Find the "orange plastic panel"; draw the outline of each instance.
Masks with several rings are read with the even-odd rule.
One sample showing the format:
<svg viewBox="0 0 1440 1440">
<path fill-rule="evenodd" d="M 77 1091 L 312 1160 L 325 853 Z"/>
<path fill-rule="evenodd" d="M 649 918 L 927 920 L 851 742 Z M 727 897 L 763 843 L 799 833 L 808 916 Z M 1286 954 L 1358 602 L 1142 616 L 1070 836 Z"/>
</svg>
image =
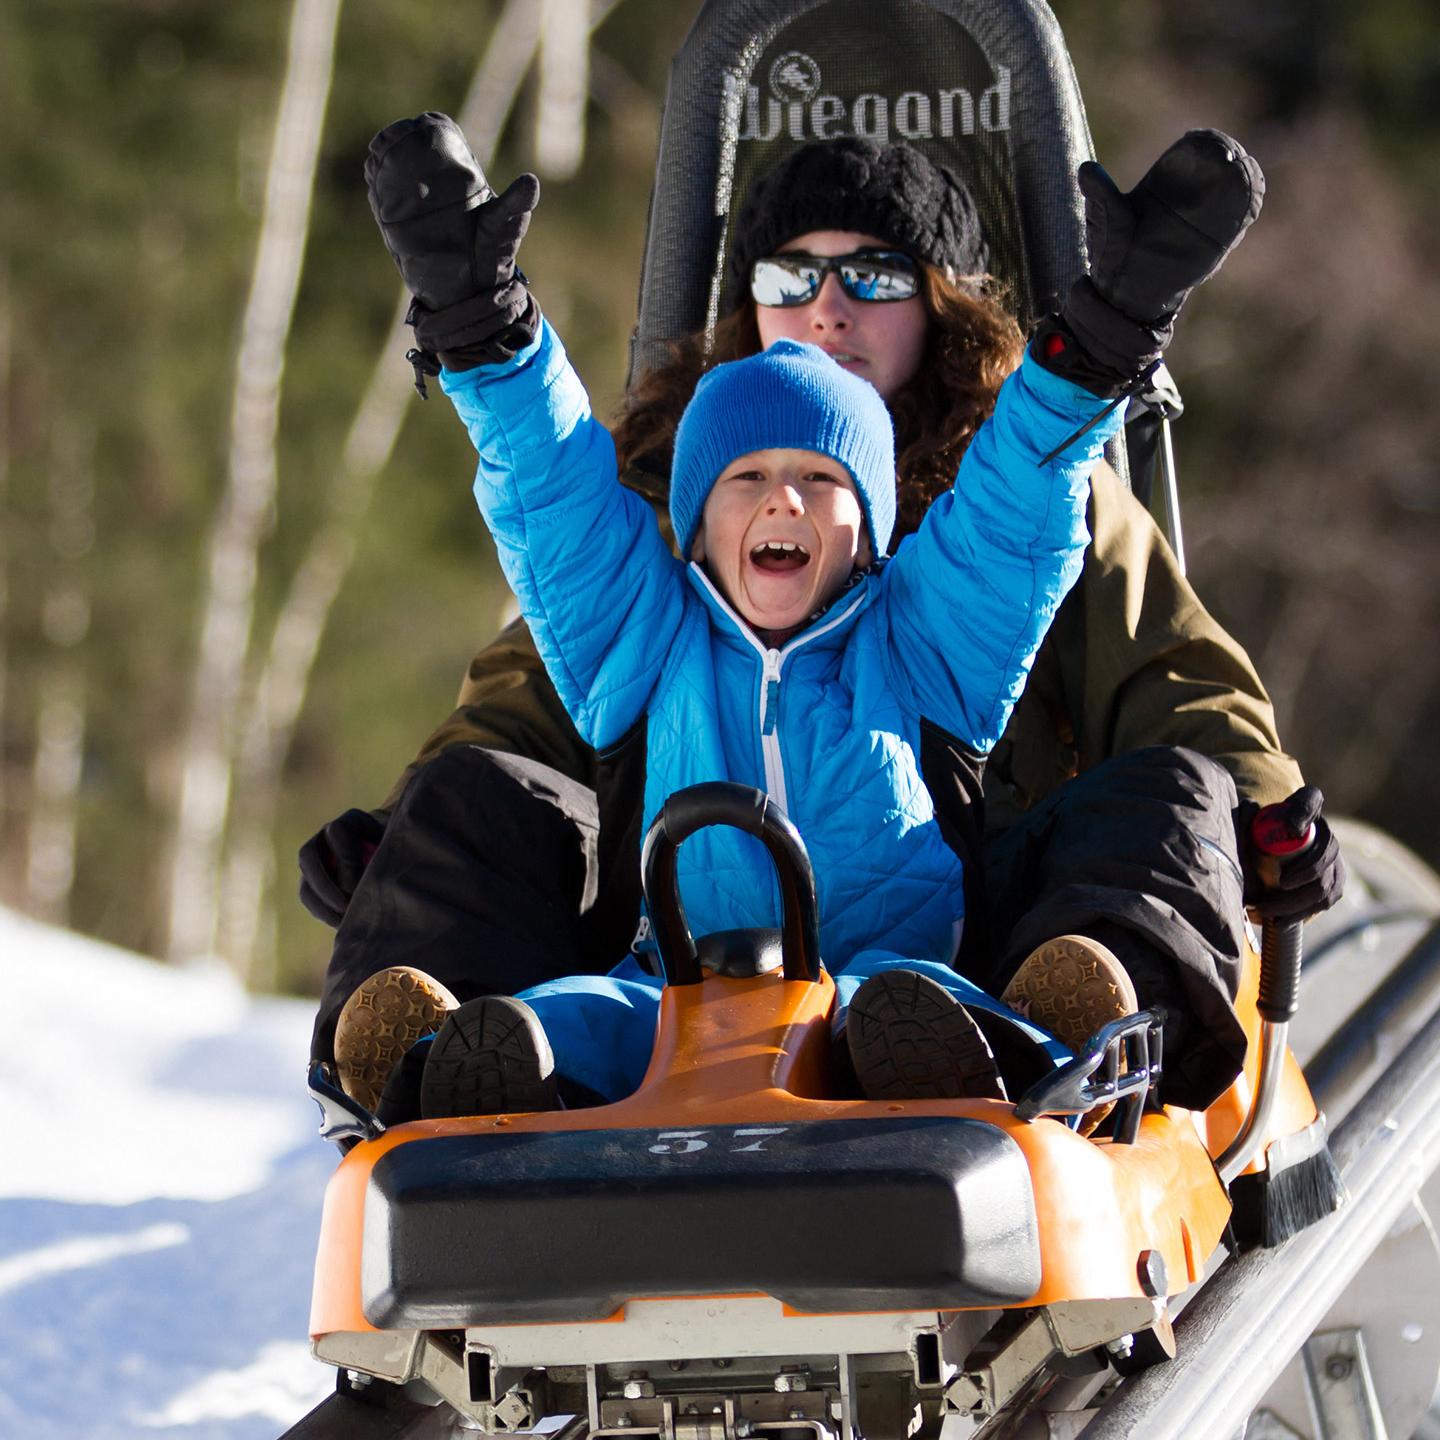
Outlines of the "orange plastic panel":
<svg viewBox="0 0 1440 1440">
<path fill-rule="evenodd" d="M 351 1151 L 333 1177 L 326 1196 L 311 1318 L 311 1334 L 370 1329 L 361 1311 L 359 1278 L 365 1191 L 371 1168 L 388 1149 L 438 1136 L 484 1133 L 497 1128 L 525 1132 L 780 1123 L 799 1124 L 894 1115 L 971 1117 L 1005 1129 L 1027 1157 L 1036 1196 L 1042 1259 L 1042 1284 L 1025 1306 L 1064 1300 L 1139 1296 L 1138 1257 L 1146 1249 L 1162 1253 L 1172 1292 L 1185 1288 L 1218 1241 L 1230 1214 L 1228 1201 L 1190 1113 L 1174 1111 L 1144 1116 L 1135 1145 L 1083 1139 L 1055 1120 L 1019 1123 L 1010 1104 L 987 1100 L 879 1102 L 825 1099 L 833 983 L 827 975 L 815 984 L 771 975 L 745 981 L 711 977 L 699 985 L 669 988 L 662 994 L 660 1027 L 652 1063 L 638 1092 L 611 1105 L 586 1110 L 420 1122 L 399 1126 Z"/>
</svg>

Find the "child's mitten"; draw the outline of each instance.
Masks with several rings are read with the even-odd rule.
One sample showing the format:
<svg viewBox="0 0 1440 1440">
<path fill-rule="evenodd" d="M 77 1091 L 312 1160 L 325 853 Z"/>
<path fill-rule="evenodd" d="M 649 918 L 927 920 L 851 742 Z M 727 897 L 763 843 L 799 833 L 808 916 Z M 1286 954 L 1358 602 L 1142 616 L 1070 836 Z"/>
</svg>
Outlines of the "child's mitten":
<svg viewBox="0 0 1440 1440">
<path fill-rule="evenodd" d="M 1191 290 L 1215 273 L 1259 213 L 1266 188 L 1259 164 L 1233 139 L 1216 130 L 1193 130 L 1167 149 L 1130 193 L 1119 191 L 1101 165 L 1085 161 L 1077 175 L 1085 206 L 1089 272 L 1072 285 L 1059 315 L 1041 324 L 1032 354 L 1049 368 L 1102 396 L 1124 394 L 1154 366 L 1173 335 L 1175 318 Z"/>
<path fill-rule="evenodd" d="M 540 313 L 516 264 L 517 252 L 540 193 L 536 176 L 523 173 L 498 197 L 490 188 L 457 123 L 436 111 L 387 125 L 371 142 L 365 165 L 368 199 L 386 244 L 416 302 L 410 316 L 420 348 L 410 356 L 418 371 L 434 372 L 436 355 L 451 368 L 464 369 L 508 359 L 535 338 Z"/>
</svg>

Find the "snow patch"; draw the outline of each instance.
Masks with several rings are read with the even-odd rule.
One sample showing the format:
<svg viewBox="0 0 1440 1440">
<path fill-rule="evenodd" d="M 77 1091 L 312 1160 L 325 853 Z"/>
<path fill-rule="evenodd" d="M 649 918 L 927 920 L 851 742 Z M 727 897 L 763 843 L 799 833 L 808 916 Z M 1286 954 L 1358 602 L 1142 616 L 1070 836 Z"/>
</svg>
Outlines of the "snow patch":
<svg viewBox="0 0 1440 1440">
<path fill-rule="evenodd" d="M 251 998 L 223 967 L 170 967 L 0 910 L 0 990 L 13 1025 L 0 1052 L 0 1094 L 6 1095 L 6 1141 L 0 1189 L 0 1436 L 52 1440 L 102 1434 L 112 1440 L 272 1440 L 333 1389 L 333 1371 L 310 1358 L 306 1342 L 310 1284 L 324 1188 L 338 1157 L 317 1135 L 318 1116 L 303 1087 L 313 1008 L 310 1002 Z"/>
<path fill-rule="evenodd" d="M 161 1411 L 135 1416 L 136 1423 L 152 1429 L 175 1429 L 251 1417 L 269 1422 L 273 1430 L 287 1428 L 317 1402 L 315 1379 L 319 1367 L 304 1343 L 275 1342 L 264 1347 L 254 1363 L 241 1368 L 216 1372 L 177 1394 Z"/>
<path fill-rule="evenodd" d="M 190 1239 L 190 1231 L 182 1224 L 169 1223 L 151 1226 L 134 1234 L 80 1237 L 50 1245 L 0 1261 L 0 1294 L 66 1271 L 91 1268 L 123 1256 L 147 1252 L 185 1243 Z"/>
<path fill-rule="evenodd" d="M 10 1013 L 28 1018 L 27 1028 L 0 1052 L 0 1093 L 7 1094 L 7 1149 L 15 1163 L 0 1167 L 0 1196 L 34 1196 L 124 1204 L 155 1196 L 216 1200 L 253 1191 L 306 1133 L 300 1117 L 314 1114 L 302 1088 L 310 1017 L 308 1005 L 251 998 L 219 965 L 180 969 L 155 963 L 0 910 L 0 976 Z"/>
</svg>

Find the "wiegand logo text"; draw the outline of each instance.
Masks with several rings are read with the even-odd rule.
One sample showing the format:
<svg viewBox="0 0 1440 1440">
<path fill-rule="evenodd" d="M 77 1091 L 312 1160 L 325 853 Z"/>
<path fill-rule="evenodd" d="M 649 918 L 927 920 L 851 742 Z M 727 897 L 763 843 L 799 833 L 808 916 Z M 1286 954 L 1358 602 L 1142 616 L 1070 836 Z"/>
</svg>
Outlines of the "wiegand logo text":
<svg viewBox="0 0 1440 1440">
<path fill-rule="evenodd" d="M 892 139 L 919 140 L 1006 131 L 1010 128 L 1011 73 L 1007 66 L 997 66 L 995 82 L 978 93 L 961 85 L 932 91 L 906 90 L 894 95 L 865 91 L 850 101 L 838 94 L 824 92 L 819 62 L 803 51 L 788 51 L 774 60 L 767 77 L 769 94 L 762 98 L 759 85 L 745 84 L 729 72 L 724 77 L 727 113 L 737 116 L 739 141 L 770 142 L 784 132 L 796 143 L 851 134 L 886 144 Z"/>
</svg>

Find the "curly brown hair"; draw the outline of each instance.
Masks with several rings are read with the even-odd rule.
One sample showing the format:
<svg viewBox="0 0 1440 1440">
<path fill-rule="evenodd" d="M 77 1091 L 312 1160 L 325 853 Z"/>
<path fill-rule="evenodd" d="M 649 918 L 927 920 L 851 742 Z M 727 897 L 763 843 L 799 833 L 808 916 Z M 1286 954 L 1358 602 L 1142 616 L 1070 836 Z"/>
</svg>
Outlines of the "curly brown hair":
<svg viewBox="0 0 1440 1440">
<path fill-rule="evenodd" d="M 892 546 L 916 529 L 932 501 L 953 483 L 961 457 L 977 429 L 992 411 L 1003 380 L 1019 363 L 1024 348 L 1024 334 L 991 288 L 964 289 L 935 267 L 922 262 L 922 297 L 931 321 L 919 370 L 889 402 L 896 429 L 898 482 L 897 519 Z M 644 375 L 626 394 L 613 433 L 621 471 L 637 463 L 649 468 L 667 464 L 675 431 L 701 375 L 712 366 L 759 352 L 762 348 L 753 303 L 748 303 L 718 322 L 712 331 L 686 337 L 672 345 L 669 363 Z"/>
</svg>

